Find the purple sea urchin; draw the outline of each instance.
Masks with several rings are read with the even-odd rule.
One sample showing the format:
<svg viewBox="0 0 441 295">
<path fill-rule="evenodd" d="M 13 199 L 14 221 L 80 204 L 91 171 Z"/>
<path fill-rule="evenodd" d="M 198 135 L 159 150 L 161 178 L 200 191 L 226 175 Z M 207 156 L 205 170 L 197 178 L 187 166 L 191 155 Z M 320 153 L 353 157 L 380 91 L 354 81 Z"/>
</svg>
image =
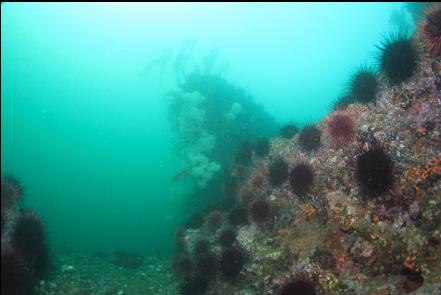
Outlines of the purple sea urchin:
<svg viewBox="0 0 441 295">
<path fill-rule="evenodd" d="M 210 250 L 210 244 L 208 240 L 206 239 L 200 239 L 196 241 L 194 245 L 194 252 L 196 255 L 200 255 L 206 253 L 208 253 Z"/>
<path fill-rule="evenodd" d="M 241 144 L 236 154 L 235 160 L 237 164 L 247 165 L 251 163 L 252 159 L 253 146 L 250 142 L 246 141 Z"/>
<path fill-rule="evenodd" d="M 315 295 L 317 294 L 315 284 L 311 281 L 307 279 L 302 278 L 298 278 L 288 282 L 283 285 L 279 293 L 281 295 Z"/>
<path fill-rule="evenodd" d="M 256 143 L 255 150 L 255 154 L 260 157 L 264 157 L 269 154 L 270 150 L 270 141 L 266 138 L 260 138 Z"/>
<path fill-rule="evenodd" d="M 24 259 L 20 255 L 20 254 L 12 249 L 10 245 L 4 245 L 2 242 L 1 249 L 1 295 L 26 295 L 30 292 L 32 284 L 32 278 L 30 270 Z"/>
<path fill-rule="evenodd" d="M 252 203 L 249 209 L 249 212 L 250 218 L 253 222 L 258 223 L 263 223 L 269 219 L 271 212 L 271 208 L 270 203 L 264 200 L 257 200 Z"/>
<path fill-rule="evenodd" d="M 236 232 L 232 229 L 224 229 L 220 234 L 218 238 L 219 244 L 225 247 L 229 247 L 230 246 L 235 242 L 236 238 Z"/>
<path fill-rule="evenodd" d="M 372 144 L 367 151 L 365 151 L 358 156 L 356 162 L 356 178 L 360 186 L 361 192 L 369 197 L 375 197 L 385 193 L 391 189 L 393 182 L 393 164 L 392 160 L 382 147 L 377 144 Z"/>
<path fill-rule="evenodd" d="M 240 187 L 238 195 L 239 201 L 242 204 L 246 205 L 251 202 L 254 198 L 254 194 L 252 189 L 247 185 L 244 185 Z"/>
<path fill-rule="evenodd" d="M 355 98 L 358 101 L 362 103 L 367 103 L 375 100 L 378 89 L 378 85 L 377 76 L 374 69 L 368 66 L 362 66 L 355 75 L 352 80 L 351 85 L 351 96 Z"/>
<path fill-rule="evenodd" d="M 298 195 L 302 196 L 306 194 L 310 189 L 313 183 L 314 175 L 311 167 L 304 163 L 300 163 L 294 167 L 291 171 L 289 180 L 291 186 L 291 190 Z"/>
<path fill-rule="evenodd" d="M 45 275 L 49 269 L 50 263 L 49 258 L 49 254 L 45 231 L 43 224 L 39 216 L 30 211 L 25 211 L 19 217 L 11 234 L 12 246 L 18 251 L 34 270 L 37 277 L 41 277 Z"/>
<path fill-rule="evenodd" d="M 240 273 L 245 263 L 245 256 L 243 252 L 237 248 L 227 248 L 221 253 L 220 264 L 220 270 L 225 277 L 229 279 L 235 279 Z"/>
<path fill-rule="evenodd" d="M 321 130 L 314 125 L 306 125 L 302 130 L 299 137 L 299 142 L 302 148 L 307 151 L 311 151 L 315 150 L 319 148 L 321 144 L 320 140 L 321 134 Z"/>
<path fill-rule="evenodd" d="M 299 128 L 296 125 L 292 124 L 287 124 L 281 127 L 279 132 L 281 137 L 283 138 L 290 139 L 296 134 L 299 132 Z"/>
<path fill-rule="evenodd" d="M 288 165 L 285 160 L 284 160 L 280 158 L 270 164 L 269 169 L 269 180 L 272 186 L 279 186 L 285 182 L 288 178 L 288 169 L 289 169 Z"/>
<path fill-rule="evenodd" d="M 176 277 L 181 278 L 183 277 L 188 273 L 192 272 L 194 269 L 194 264 L 190 256 L 186 253 L 178 253 L 174 258 L 172 266 Z"/>
<path fill-rule="evenodd" d="M 407 33 L 403 31 L 392 33 L 383 40 L 379 46 L 377 46 L 381 52 L 379 59 L 381 68 L 393 85 L 394 84 L 398 84 L 406 80 L 412 76 L 416 69 L 417 65 L 417 52 L 413 43 L 412 40 L 407 37 Z"/>
<path fill-rule="evenodd" d="M 229 212 L 228 217 L 228 221 L 229 221 L 231 225 L 235 226 L 247 224 L 248 222 L 248 212 L 246 208 L 244 207 L 235 207 Z"/>
<path fill-rule="evenodd" d="M 206 221 L 207 227 L 210 231 L 215 231 L 222 225 L 224 218 L 223 213 L 219 210 L 214 210 L 208 214 Z"/>
<path fill-rule="evenodd" d="M 354 103 L 355 101 L 354 97 L 352 95 L 348 94 L 342 96 L 333 102 L 333 111 L 343 110 L 347 108 L 348 105 Z"/>
</svg>

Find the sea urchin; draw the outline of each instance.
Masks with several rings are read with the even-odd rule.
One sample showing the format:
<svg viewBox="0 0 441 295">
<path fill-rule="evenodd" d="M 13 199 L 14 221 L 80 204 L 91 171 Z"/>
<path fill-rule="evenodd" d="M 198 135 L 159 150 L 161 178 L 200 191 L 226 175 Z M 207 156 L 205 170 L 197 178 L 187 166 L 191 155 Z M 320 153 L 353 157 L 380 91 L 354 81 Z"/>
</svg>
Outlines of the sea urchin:
<svg viewBox="0 0 441 295">
<path fill-rule="evenodd" d="M 44 226 L 39 216 L 31 211 L 24 211 L 17 221 L 11 235 L 12 245 L 34 269 L 35 274 L 39 278 L 47 274 L 50 265 L 48 248 Z"/>
<path fill-rule="evenodd" d="M 282 184 L 287 180 L 288 176 L 288 171 L 289 167 L 287 163 L 282 159 L 280 158 L 276 160 L 269 166 L 269 180 L 272 186 L 279 186 Z"/>
<path fill-rule="evenodd" d="M 22 257 L 8 245 L 4 245 L 2 241 L 1 250 L 1 294 L 10 295 L 27 295 L 31 290 L 32 283 L 32 279 L 31 274 L 27 265 Z"/>
<path fill-rule="evenodd" d="M 250 218 L 253 222 L 258 223 L 262 223 L 268 220 L 270 216 L 271 211 L 271 207 L 269 203 L 267 201 L 263 200 L 257 200 L 252 203 L 249 209 Z"/>
<path fill-rule="evenodd" d="M 441 7 L 439 4 L 438 6 L 427 9 L 424 13 L 426 17 L 425 21 L 421 22 L 421 27 L 424 38 L 424 42 L 427 49 L 429 53 L 433 56 L 437 56 L 441 55 Z"/>
<path fill-rule="evenodd" d="M 302 130 L 299 136 L 299 142 L 303 149 L 307 151 L 311 151 L 315 150 L 319 148 L 321 143 L 320 141 L 321 133 L 320 129 L 313 125 L 306 125 Z"/>
<path fill-rule="evenodd" d="M 407 33 L 403 31 L 392 33 L 385 38 L 378 47 L 381 52 L 379 59 L 381 68 L 393 85 L 394 84 L 398 84 L 406 80 L 412 76 L 416 69 L 417 63 L 417 52 L 413 43 L 412 40 L 407 37 Z"/>
<path fill-rule="evenodd" d="M 245 256 L 243 252 L 239 249 L 232 247 L 233 248 L 228 248 L 224 250 L 221 254 L 220 261 L 220 270 L 225 277 L 229 279 L 235 279 L 240 273 L 242 269 L 245 262 Z"/>
<path fill-rule="evenodd" d="M 282 295 L 315 295 L 317 294 L 316 290 L 315 285 L 313 282 L 308 279 L 301 278 L 297 278 L 297 279 L 292 280 L 283 285 L 281 289 L 279 294 Z"/>
<path fill-rule="evenodd" d="M 358 101 L 362 103 L 369 103 L 367 102 L 375 101 L 378 88 L 377 76 L 373 68 L 368 66 L 362 66 L 355 75 L 351 83 L 351 92 L 352 96 Z"/>
<path fill-rule="evenodd" d="M 291 170 L 289 182 L 290 180 L 291 189 L 293 192 L 301 196 L 305 195 L 310 189 L 312 185 L 314 177 L 312 170 L 312 168 L 308 165 L 304 163 L 300 163 Z"/>
<path fill-rule="evenodd" d="M 377 144 L 373 144 L 367 151 L 365 151 L 358 156 L 356 161 L 356 178 L 360 186 L 362 193 L 370 197 L 376 197 L 388 191 L 392 187 L 393 181 L 393 164 L 392 160 L 382 147 Z"/>
<path fill-rule="evenodd" d="M 350 115 L 345 112 L 336 112 L 330 117 L 327 123 L 326 128 L 326 136 L 331 144 L 331 145 L 336 146 L 341 146 L 347 144 L 352 138 L 355 133 L 356 125 L 354 121 Z"/>
</svg>

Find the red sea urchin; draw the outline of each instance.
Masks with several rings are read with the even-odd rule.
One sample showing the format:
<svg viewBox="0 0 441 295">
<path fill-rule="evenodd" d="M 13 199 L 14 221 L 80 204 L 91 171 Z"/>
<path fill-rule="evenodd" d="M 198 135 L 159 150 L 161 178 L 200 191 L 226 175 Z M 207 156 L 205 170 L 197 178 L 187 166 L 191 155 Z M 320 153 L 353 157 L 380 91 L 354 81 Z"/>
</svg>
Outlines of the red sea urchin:
<svg viewBox="0 0 441 295">
<path fill-rule="evenodd" d="M 356 129 L 356 125 L 354 121 L 350 115 L 345 112 L 336 112 L 332 114 L 327 123 L 325 131 L 326 133 L 326 137 L 333 146 L 340 146 L 345 145 L 350 142 L 354 135 Z"/>
<path fill-rule="evenodd" d="M 420 23 L 422 32 L 424 37 L 424 42 L 427 49 L 429 53 L 433 56 L 437 56 L 441 55 L 441 5 L 437 4 L 439 5 L 428 8 L 424 13 L 426 19 Z"/>
</svg>

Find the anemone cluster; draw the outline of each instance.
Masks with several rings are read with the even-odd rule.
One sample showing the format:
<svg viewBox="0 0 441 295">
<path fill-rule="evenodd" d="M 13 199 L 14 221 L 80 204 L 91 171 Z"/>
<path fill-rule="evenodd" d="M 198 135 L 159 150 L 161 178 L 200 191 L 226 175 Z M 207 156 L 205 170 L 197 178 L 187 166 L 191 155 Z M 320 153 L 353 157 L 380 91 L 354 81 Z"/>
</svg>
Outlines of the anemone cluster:
<svg viewBox="0 0 441 295">
<path fill-rule="evenodd" d="M 20 182 L 15 177 L 8 176 L 1 179 L 1 201 L 2 205 L 1 212 L 1 259 L 2 263 L 1 278 L 1 295 L 28 295 L 37 281 L 47 276 L 50 266 L 50 261 L 49 252 L 44 225 L 40 217 L 34 212 L 20 208 L 20 201 L 23 196 L 23 190 Z"/>
</svg>

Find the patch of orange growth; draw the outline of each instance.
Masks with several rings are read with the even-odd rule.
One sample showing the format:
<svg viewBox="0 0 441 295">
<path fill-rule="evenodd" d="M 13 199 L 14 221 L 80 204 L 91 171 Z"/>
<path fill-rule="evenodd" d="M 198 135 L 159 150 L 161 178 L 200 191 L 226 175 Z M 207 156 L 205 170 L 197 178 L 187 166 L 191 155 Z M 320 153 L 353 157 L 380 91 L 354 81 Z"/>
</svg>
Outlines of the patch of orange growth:
<svg viewBox="0 0 441 295">
<path fill-rule="evenodd" d="M 413 165 L 408 168 L 405 173 L 406 177 L 407 180 L 414 183 L 426 181 L 430 176 L 434 175 L 439 174 L 440 170 L 440 161 L 438 158 L 434 158 L 434 159 L 424 166 L 421 166 Z"/>
<path fill-rule="evenodd" d="M 416 200 L 421 201 L 423 197 L 422 191 L 419 187 L 415 187 L 415 194 Z"/>
<path fill-rule="evenodd" d="M 373 214 L 372 218 L 372 222 L 378 222 L 380 219 L 378 215 L 374 214 Z"/>
<path fill-rule="evenodd" d="M 340 218 L 341 209 L 339 208 L 334 208 L 333 211 L 334 219 L 337 220 Z"/>
<path fill-rule="evenodd" d="M 412 255 L 414 256 L 410 256 L 406 257 L 404 262 L 403 263 L 403 267 L 416 272 L 420 272 L 421 271 L 419 267 L 416 266 L 415 262 L 416 256 Z"/>
<path fill-rule="evenodd" d="M 287 235 L 287 231 L 283 229 L 279 229 L 277 232 L 277 233 L 280 237 L 285 238 Z"/>
<path fill-rule="evenodd" d="M 415 147 L 415 151 L 418 155 L 419 154 L 421 153 L 423 149 L 423 145 L 422 145 L 420 140 L 417 140 L 414 147 Z"/>
<path fill-rule="evenodd" d="M 395 94 L 393 98 L 393 102 L 394 104 L 398 104 L 400 103 L 402 99 L 401 95 L 397 94 L 396 95 Z"/>
<path fill-rule="evenodd" d="M 435 157 L 432 161 L 432 164 L 430 168 L 430 172 L 433 174 L 438 174 L 440 171 L 440 159 L 436 158 Z"/>
<path fill-rule="evenodd" d="M 318 209 L 313 206 L 309 204 L 305 204 L 303 207 L 303 210 L 307 217 L 309 217 L 315 215 L 317 211 L 317 210 Z"/>
<path fill-rule="evenodd" d="M 426 132 L 425 128 L 421 127 L 419 128 L 417 128 L 417 132 L 419 136 L 423 136 L 427 133 Z"/>
<path fill-rule="evenodd" d="M 343 264 L 347 261 L 346 260 L 344 256 L 339 256 L 337 259 L 337 263 L 339 264 Z"/>
</svg>

